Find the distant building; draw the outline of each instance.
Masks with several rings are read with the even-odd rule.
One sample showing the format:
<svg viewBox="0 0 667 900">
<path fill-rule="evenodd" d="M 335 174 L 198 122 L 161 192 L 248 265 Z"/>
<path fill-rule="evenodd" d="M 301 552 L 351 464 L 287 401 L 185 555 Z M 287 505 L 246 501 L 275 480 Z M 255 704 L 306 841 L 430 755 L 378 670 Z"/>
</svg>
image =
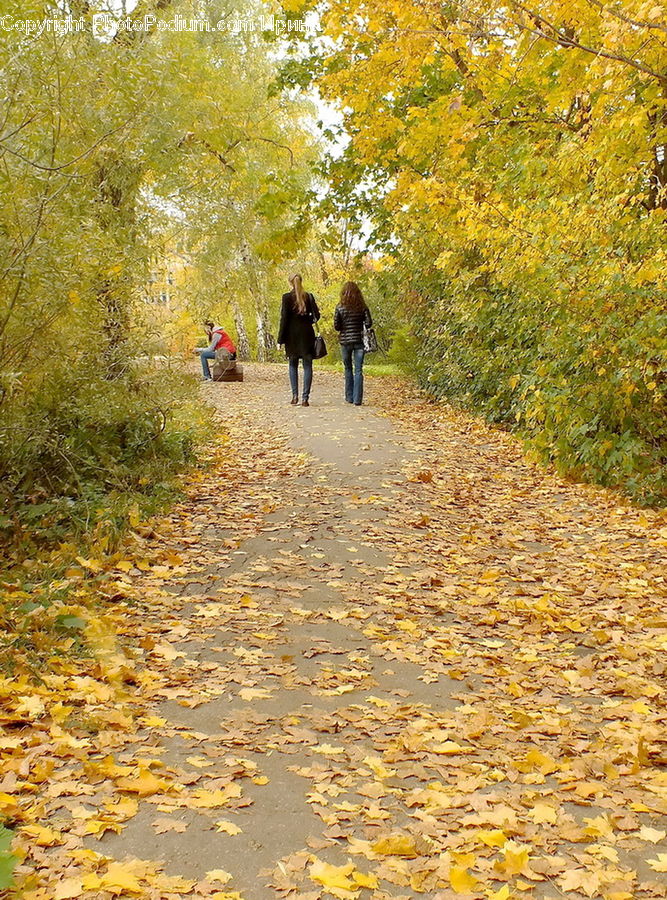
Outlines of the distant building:
<svg viewBox="0 0 667 900">
<path fill-rule="evenodd" d="M 152 262 L 151 270 L 148 282 L 143 291 L 142 298 L 145 303 L 171 310 L 179 307 L 183 298 L 183 289 L 190 266 L 188 256 L 175 251 L 167 251 L 164 255 L 155 258 Z"/>
</svg>

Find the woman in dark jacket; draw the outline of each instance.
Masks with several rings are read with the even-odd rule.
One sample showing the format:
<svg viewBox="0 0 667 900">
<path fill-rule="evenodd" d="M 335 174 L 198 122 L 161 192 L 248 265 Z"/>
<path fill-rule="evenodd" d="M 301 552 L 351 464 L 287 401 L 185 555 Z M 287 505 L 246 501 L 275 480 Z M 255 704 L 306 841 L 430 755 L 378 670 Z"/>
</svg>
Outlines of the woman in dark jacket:
<svg viewBox="0 0 667 900">
<path fill-rule="evenodd" d="M 312 294 L 304 292 L 301 275 L 295 274 L 289 280 L 293 290 L 283 295 L 282 302 L 280 327 L 277 341 L 279 345 L 284 345 L 286 355 L 289 361 L 289 373 L 292 392 L 292 405 L 298 405 L 298 360 L 302 360 L 304 378 L 303 383 L 302 406 L 308 407 L 313 374 L 313 361 L 315 338 L 313 324 L 320 319 L 320 312 Z"/>
<path fill-rule="evenodd" d="M 343 285 L 339 304 L 336 308 L 334 316 L 334 329 L 338 330 L 345 373 L 345 401 L 360 406 L 363 400 L 363 365 L 365 353 L 363 336 L 364 328 L 372 328 L 372 317 L 360 289 L 356 283 L 349 281 Z"/>
</svg>

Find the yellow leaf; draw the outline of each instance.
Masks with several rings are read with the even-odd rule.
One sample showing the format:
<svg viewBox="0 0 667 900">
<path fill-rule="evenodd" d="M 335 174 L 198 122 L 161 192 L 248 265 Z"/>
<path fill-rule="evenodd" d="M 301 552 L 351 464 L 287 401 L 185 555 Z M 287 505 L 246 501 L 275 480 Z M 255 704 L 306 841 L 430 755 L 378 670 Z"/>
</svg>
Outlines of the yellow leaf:
<svg viewBox="0 0 667 900">
<path fill-rule="evenodd" d="M 530 816 L 536 824 L 540 824 L 544 823 L 555 824 L 558 820 L 558 813 L 556 809 L 547 803 L 537 802 L 529 813 Z"/>
<path fill-rule="evenodd" d="M 487 895 L 488 900 L 508 900 L 511 896 L 510 886 L 506 884 L 497 891 L 490 891 Z"/>
<path fill-rule="evenodd" d="M 99 560 L 93 559 L 86 559 L 80 556 L 77 556 L 76 559 L 79 564 L 83 567 L 96 574 L 102 572 L 103 568 Z"/>
<path fill-rule="evenodd" d="M 499 829 L 493 830 L 479 830 L 475 832 L 475 837 L 484 844 L 490 847 L 501 848 L 506 843 L 507 839 L 503 831 Z"/>
<path fill-rule="evenodd" d="M 592 837 L 600 837 L 610 838 L 613 834 L 613 827 L 609 819 L 606 815 L 601 815 L 593 818 L 587 817 L 584 818 L 584 822 L 586 823 L 585 834 Z"/>
<path fill-rule="evenodd" d="M 343 866 L 335 866 L 316 859 L 311 866 L 309 870 L 309 875 L 312 880 L 322 885 L 329 890 L 355 891 L 356 886 L 355 882 L 351 880 L 349 876 L 355 871 L 354 863 L 349 863 Z"/>
<path fill-rule="evenodd" d="M 379 886 L 378 878 L 372 874 L 365 874 L 355 870 L 352 874 L 353 879 L 359 886 L 376 890 Z"/>
<path fill-rule="evenodd" d="M 53 900 L 76 900 L 84 891 L 82 878 L 78 877 L 70 877 L 59 882 L 55 889 Z"/>
<path fill-rule="evenodd" d="M 21 829 L 22 833 L 26 834 L 32 838 L 32 843 L 38 846 L 45 847 L 50 847 L 62 842 L 62 835 L 54 830 L 49 828 L 38 825 L 28 825 Z"/>
<path fill-rule="evenodd" d="M 397 774 L 397 770 L 388 768 L 386 767 L 381 759 L 377 757 L 366 757 L 363 761 L 366 766 L 371 769 L 376 776 L 381 779 L 392 777 Z"/>
<path fill-rule="evenodd" d="M 122 829 L 122 825 L 118 822 L 107 820 L 94 818 L 90 818 L 86 823 L 82 833 L 89 835 L 96 835 L 100 840 L 108 830 L 119 834 Z"/>
<path fill-rule="evenodd" d="M 406 858 L 416 858 L 419 854 L 414 840 L 411 836 L 398 834 L 388 836 L 380 839 L 372 845 L 372 851 L 380 855 L 393 856 L 398 856 Z"/>
<path fill-rule="evenodd" d="M 104 875 L 100 876 L 93 874 L 85 875 L 82 881 L 85 890 L 106 890 L 113 894 L 121 894 L 125 891 L 141 893 L 141 886 L 135 875 L 129 870 L 127 864 L 112 862 Z"/>
<path fill-rule="evenodd" d="M 513 841 L 507 841 L 503 849 L 504 859 L 494 864 L 494 869 L 506 875 L 527 874 L 529 870 L 529 850 Z"/>
<path fill-rule="evenodd" d="M 45 712 L 45 705 L 43 700 L 40 697 L 34 696 L 23 696 L 19 698 L 19 701 L 15 708 L 16 713 L 27 716 L 31 718 L 37 718 Z"/>
<path fill-rule="evenodd" d="M 232 875 L 224 870 L 220 869 L 206 871 L 206 878 L 209 882 L 216 881 L 224 886 L 232 879 Z"/>
<path fill-rule="evenodd" d="M 563 891 L 582 891 L 588 894 L 588 896 L 593 896 L 600 884 L 599 874 L 579 868 L 565 871 L 558 880 L 559 885 Z"/>
<path fill-rule="evenodd" d="M 652 859 L 648 860 L 648 865 L 655 871 L 661 873 L 667 873 L 667 853 L 658 853 L 656 859 Z"/>
<path fill-rule="evenodd" d="M 242 829 L 235 824 L 229 821 L 221 820 L 215 823 L 216 827 L 216 831 L 219 833 L 225 833 L 231 835 L 235 835 L 242 833 Z"/>
<path fill-rule="evenodd" d="M 245 701 L 250 701 L 254 699 L 267 699 L 272 696 L 270 691 L 264 688 L 242 688 L 239 692 L 240 697 Z"/>
<path fill-rule="evenodd" d="M 657 843 L 665 839 L 667 832 L 664 830 L 660 830 L 647 826 L 642 826 L 639 831 L 639 836 L 642 840 Z"/>
<path fill-rule="evenodd" d="M 469 894 L 474 892 L 478 883 L 477 879 L 469 873 L 467 869 L 462 866 L 451 866 L 449 873 L 449 878 L 452 889 L 457 893 L 464 894 Z"/>
<path fill-rule="evenodd" d="M 196 757 L 188 757 L 186 760 L 189 764 L 197 768 L 205 768 L 213 765 L 213 761 L 208 759 L 204 757 Z"/>
<path fill-rule="evenodd" d="M 175 650 L 171 644 L 167 643 L 157 643 L 153 648 L 153 652 L 157 655 L 168 661 L 172 661 L 183 655 L 183 654 Z"/>
<path fill-rule="evenodd" d="M 269 778 L 266 776 L 257 776 L 252 778 L 253 783 L 257 785 L 263 786 L 269 783 Z"/>
<path fill-rule="evenodd" d="M 208 791 L 202 789 L 196 790 L 194 796 L 189 802 L 189 806 L 197 808 L 206 808 L 211 809 L 224 806 L 228 803 L 230 799 L 241 797 L 242 791 L 240 785 L 232 782 L 223 789 Z"/>
<path fill-rule="evenodd" d="M 129 797 L 122 797 L 116 801 L 107 801 L 104 805 L 109 812 L 124 821 L 135 816 L 138 812 L 139 804 L 135 798 Z"/>
<path fill-rule="evenodd" d="M 530 767 L 539 769 L 542 774 L 547 775 L 553 773 L 558 769 L 558 765 L 552 757 L 536 749 L 529 751 L 526 757 L 526 761 Z"/>
<path fill-rule="evenodd" d="M 169 784 L 165 781 L 156 777 L 149 769 L 142 769 L 139 775 L 119 778 L 116 782 L 119 789 L 125 791 L 137 794 L 142 797 L 147 796 L 161 792 L 168 788 Z"/>
<path fill-rule="evenodd" d="M 161 717 L 155 716 L 148 716 L 140 718 L 139 722 L 147 728 L 153 729 L 154 728 L 160 728 L 166 724 L 167 720 Z"/>
<path fill-rule="evenodd" d="M 614 863 L 618 863 L 619 859 L 619 855 L 615 848 L 601 844 L 593 844 L 586 848 L 586 852 L 595 856 L 598 856 Z"/>
</svg>

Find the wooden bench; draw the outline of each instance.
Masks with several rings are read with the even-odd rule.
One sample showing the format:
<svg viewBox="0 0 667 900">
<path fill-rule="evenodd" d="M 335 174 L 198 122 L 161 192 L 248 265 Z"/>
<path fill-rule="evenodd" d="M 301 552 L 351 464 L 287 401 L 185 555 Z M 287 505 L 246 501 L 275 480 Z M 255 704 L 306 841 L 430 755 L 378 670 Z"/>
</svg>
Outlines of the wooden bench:
<svg viewBox="0 0 667 900">
<path fill-rule="evenodd" d="M 243 382 L 243 367 L 235 360 L 230 359 L 228 351 L 224 350 L 217 350 L 212 369 L 212 377 L 215 382 Z"/>
</svg>

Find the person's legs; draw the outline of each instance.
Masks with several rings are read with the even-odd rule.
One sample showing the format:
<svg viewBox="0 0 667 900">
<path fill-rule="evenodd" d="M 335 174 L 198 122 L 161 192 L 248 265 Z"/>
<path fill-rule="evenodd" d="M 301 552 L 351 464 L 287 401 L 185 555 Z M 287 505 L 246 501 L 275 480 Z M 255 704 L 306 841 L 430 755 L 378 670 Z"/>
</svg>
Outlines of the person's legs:
<svg viewBox="0 0 667 900">
<path fill-rule="evenodd" d="M 313 361 L 311 356 L 302 357 L 304 375 L 303 394 L 303 400 L 308 402 L 312 385 L 313 375 Z"/>
<path fill-rule="evenodd" d="M 355 405 L 361 405 L 363 400 L 363 367 L 365 352 L 363 348 L 354 348 L 354 378 L 353 401 Z"/>
<path fill-rule="evenodd" d="M 211 375 L 208 360 L 212 360 L 215 359 L 215 352 L 211 350 L 206 349 L 200 353 L 200 357 L 201 361 L 203 376 L 206 380 L 211 380 Z"/>
<path fill-rule="evenodd" d="M 353 377 L 352 360 L 353 350 L 352 346 L 343 344 L 341 347 L 341 353 L 344 366 L 345 400 L 349 403 L 353 403 Z"/>
<path fill-rule="evenodd" d="M 289 358 L 289 375 L 293 398 L 298 397 L 298 358 Z"/>
</svg>

